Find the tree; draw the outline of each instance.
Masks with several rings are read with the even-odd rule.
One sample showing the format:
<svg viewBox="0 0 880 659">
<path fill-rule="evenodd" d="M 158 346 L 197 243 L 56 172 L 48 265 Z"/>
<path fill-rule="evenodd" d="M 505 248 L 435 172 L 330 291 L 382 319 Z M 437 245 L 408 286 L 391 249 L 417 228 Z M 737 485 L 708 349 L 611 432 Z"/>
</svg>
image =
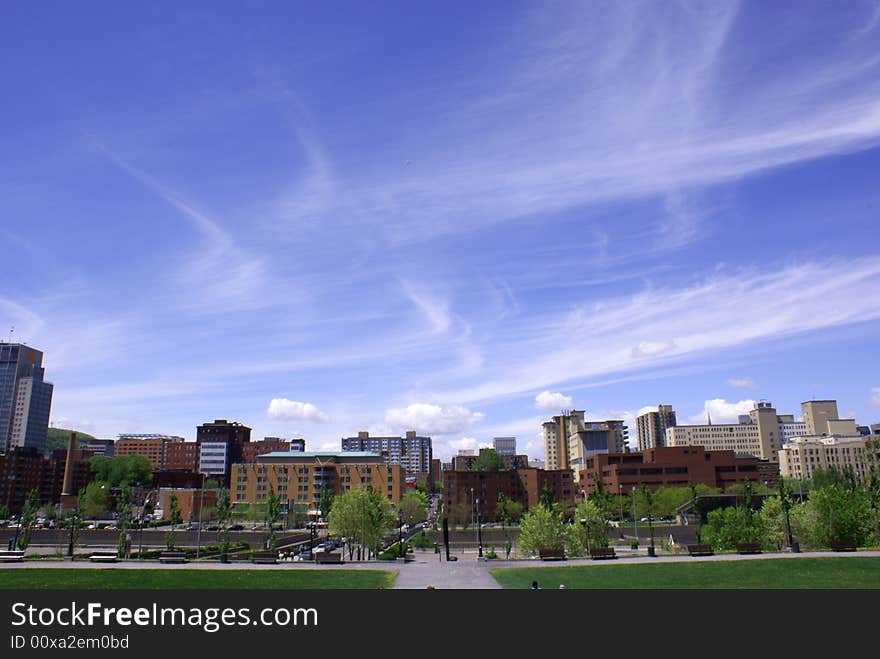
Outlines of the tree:
<svg viewBox="0 0 880 659">
<path fill-rule="evenodd" d="M 106 513 L 108 508 L 108 487 L 104 482 L 97 480 L 93 480 L 81 491 L 79 496 L 78 505 L 84 519 L 92 519 L 100 517 Z"/>
<path fill-rule="evenodd" d="M 560 512 L 555 508 L 542 505 L 537 505 L 524 514 L 520 522 L 519 548 L 522 553 L 532 555 L 539 554 L 541 550 L 563 551 L 567 549 L 576 551 L 577 545 L 577 539 L 573 537 L 572 527 L 563 523 Z"/>
<path fill-rule="evenodd" d="M 123 487 L 116 505 L 117 515 L 117 525 L 119 530 L 118 547 L 118 554 L 120 557 L 127 558 L 130 552 L 130 533 L 132 513 L 131 500 L 131 493 L 129 487 Z"/>
<path fill-rule="evenodd" d="M 326 484 L 321 487 L 318 507 L 321 511 L 321 515 L 326 518 L 332 507 L 334 496 L 333 490 Z"/>
<path fill-rule="evenodd" d="M 545 481 L 545 482 L 540 495 L 539 500 L 540 505 L 548 509 L 552 507 L 555 501 L 555 492 L 549 481 Z"/>
<path fill-rule="evenodd" d="M 273 487 L 270 484 L 266 504 L 267 508 L 266 517 L 267 523 L 270 529 L 270 533 L 267 545 L 267 549 L 274 549 L 277 541 L 275 530 L 275 525 L 281 517 L 281 512 L 280 499 L 275 492 Z"/>
<path fill-rule="evenodd" d="M 9 511 L 8 507 L 4 504 L 0 504 L 0 519 L 7 519 L 9 516 Z"/>
<path fill-rule="evenodd" d="M 222 534 L 221 539 L 221 554 L 224 555 L 228 553 L 229 547 L 229 522 L 231 515 L 231 501 L 228 489 L 224 488 L 219 492 L 216 508 L 216 517 Z"/>
<path fill-rule="evenodd" d="M 579 553 L 588 552 L 592 549 L 608 547 L 609 541 L 609 532 L 606 513 L 592 497 L 586 501 L 578 502 L 576 509 L 576 523 L 573 529 L 574 535 L 577 539 L 580 551 Z"/>
<path fill-rule="evenodd" d="M 496 472 L 500 471 L 501 465 L 501 458 L 495 449 L 491 448 L 483 448 L 479 450 L 479 455 L 474 462 L 471 471 L 479 471 Z"/>
<path fill-rule="evenodd" d="M 374 554 L 378 551 L 387 534 L 394 526 L 396 517 L 387 498 L 367 487 L 359 487 L 347 491 L 335 497 L 327 518 L 329 530 L 331 534 L 347 538 L 350 544 L 356 544 Z"/>
<path fill-rule="evenodd" d="M 107 488 L 126 487 L 134 487 L 149 484 L 152 480 L 152 465 L 147 457 L 139 454 L 130 454 L 108 458 L 101 456 L 94 456 L 89 461 L 90 466 L 95 475 L 94 479 L 106 484 Z"/>
<path fill-rule="evenodd" d="M 20 525 L 18 536 L 18 548 L 23 551 L 28 547 L 30 540 L 31 527 L 35 521 L 37 513 L 39 509 L 39 494 L 37 490 L 33 488 L 30 492 L 21 512 Z"/>
<path fill-rule="evenodd" d="M 410 490 L 404 494 L 398 506 L 402 518 L 404 522 L 411 525 L 425 519 L 426 515 L 428 500 L 425 494 L 417 490 Z"/>
<path fill-rule="evenodd" d="M 809 500 L 806 505 L 811 539 L 815 546 L 830 547 L 832 542 L 850 542 L 858 546 L 868 546 L 874 535 L 874 517 L 868 493 L 860 488 L 849 489 L 846 479 L 836 482 L 830 479 L 821 481 L 825 484 L 810 492 Z"/>
<path fill-rule="evenodd" d="M 166 534 L 166 546 L 169 551 L 173 551 L 175 547 L 174 538 L 174 533 L 176 525 L 181 523 L 182 520 L 177 498 L 176 493 L 171 492 L 169 497 L 168 516 L 171 526 L 170 530 Z"/>
</svg>

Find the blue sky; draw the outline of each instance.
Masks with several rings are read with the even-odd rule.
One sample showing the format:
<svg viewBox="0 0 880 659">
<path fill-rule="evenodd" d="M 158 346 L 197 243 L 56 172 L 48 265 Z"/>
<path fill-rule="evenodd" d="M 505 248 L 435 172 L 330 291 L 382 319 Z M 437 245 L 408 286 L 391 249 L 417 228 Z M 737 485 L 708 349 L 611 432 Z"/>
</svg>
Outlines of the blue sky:
<svg viewBox="0 0 880 659">
<path fill-rule="evenodd" d="M 239 420 L 263 435 L 305 436 L 309 448 L 339 448 L 339 437 L 361 431 L 430 433 L 441 456 L 513 433 L 530 456 L 543 457 L 539 423 L 565 404 L 600 418 L 632 418 L 642 407 L 671 403 L 681 419 L 730 418 L 759 398 L 795 415 L 806 398 L 837 398 L 841 412 L 865 424 L 880 420 L 880 359 L 876 330 L 880 301 L 880 2 L 841 3 L 391 3 L 188 3 L 49 3 L 5 7 L 0 30 L 0 248 L 0 319 L 16 339 L 42 349 L 55 392 L 52 422 L 110 437 L 122 432 L 166 432 L 193 438 L 197 424 L 216 418 Z"/>
</svg>

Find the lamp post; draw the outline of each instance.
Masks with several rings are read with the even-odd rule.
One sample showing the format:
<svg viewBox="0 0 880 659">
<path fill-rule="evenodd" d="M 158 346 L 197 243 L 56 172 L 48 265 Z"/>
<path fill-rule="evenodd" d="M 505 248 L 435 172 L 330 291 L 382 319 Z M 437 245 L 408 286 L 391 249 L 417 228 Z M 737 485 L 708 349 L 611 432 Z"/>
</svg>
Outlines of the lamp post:
<svg viewBox="0 0 880 659">
<path fill-rule="evenodd" d="M 199 516 L 198 520 L 197 539 L 197 549 L 196 558 L 198 559 L 200 556 L 201 534 L 202 524 L 202 513 L 204 501 L 205 473 L 201 474 L 202 478 L 200 497 Z"/>
<path fill-rule="evenodd" d="M 779 490 L 786 521 L 786 527 L 788 543 L 792 553 L 800 553 L 799 544 L 794 542 L 792 534 L 789 511 L 790 507 L 790 503 L 783 480 L 780 477 L 779 484 Z"/>
<path fill-rule="evenodd" d="M 74 550 L 74 539 L 75 527 L 77 527 L 79 523 L 78 509 L 74 507 L 71 513 L 69 524 L 70 522 L 68 548 L 68 556 L 73 560 Z"/>
<path fill-rule="evenodd" d="M 402 557 L 403 548 L 402 529 L 403 522 L 402 515 L 402 511 L 398 510 L 398 524 L 399 536 L 398 553 L 398 557 Z"/>
<path fill-rule="evenodd" d="M 634 534 L 637 546 L 638 544 L 637 516 L 636 513 L 636 486 L 634 485 L 632 486 L 633 504 L 633 516 Z"/>
<path fill-rule="evenodd" d="M 477 517 L 477 530 L 478 552 L 478 558 L 483 558 L 483 551 L 481 533 L 481 525 L 480 504 L 480 500 L 478 497 L 475 501 Z"/>
</svg>

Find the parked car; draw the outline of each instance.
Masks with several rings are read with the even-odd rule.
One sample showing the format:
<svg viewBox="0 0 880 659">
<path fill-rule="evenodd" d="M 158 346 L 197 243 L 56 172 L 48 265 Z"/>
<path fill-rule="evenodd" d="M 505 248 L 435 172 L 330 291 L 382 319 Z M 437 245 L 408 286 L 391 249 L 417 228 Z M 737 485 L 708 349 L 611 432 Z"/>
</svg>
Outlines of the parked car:
<svg viewBox="0 0 880 659">
<path fill-rule="evenodd" d="M 230 532 L 231 531 L 242 531 L 244 530 L 244 526 L 240 524 L 236 524 L 229 527 Z"/>
</svg>

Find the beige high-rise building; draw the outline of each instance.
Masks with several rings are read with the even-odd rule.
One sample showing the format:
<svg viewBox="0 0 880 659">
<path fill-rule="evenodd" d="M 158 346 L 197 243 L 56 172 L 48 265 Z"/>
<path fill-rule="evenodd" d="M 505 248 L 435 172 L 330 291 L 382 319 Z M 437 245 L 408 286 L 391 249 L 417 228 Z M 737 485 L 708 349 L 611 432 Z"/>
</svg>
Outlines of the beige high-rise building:
<svg viewBox="0 0 880 659">
<path fill-rule="evenodd" d="M 732 424 L 680 425 L 666 429 L 666 445 L 670 447 L 681 446 L 703 446 L 707 451 L 724 450 L 734 450 L 737 454 L 757 456 L 761 459 L 776 462 L 782 443 L 780 427 L 780 419 L 770 402 L 762 401 L 757 403 L 747 418 Z"/>
<path fill-rule="evenodd" d="M 546 470 L 573 469 L 576 481 L 587 455 L 604 452 L 625 452 L 627 447 L 628 429 L 622 420 L 586 421 L 583 410 L 571 410 L 560 415 L 554 416 L 552 420 L 543 424 Z"/>
<path fill-rule="evenodd" d="M 835 420 L 839 419 L 837 404 L 836 400 L 814 400 L 801 403 L 802 409 L 803 422 L 805 423 L 807 436 L 818 436 L 830 434 L 828 426 L 828 420 Z"/>
<path fill-rule="evenodd" d="M 656 411 L 650 411 L 640 415 L 636 419 L 638 443 L 638 450 L 643 451 L 658 447 L 666 446 L 666 429 L 676 425 L 676 414 L 671 405 L 659 405 Z"/>
<path fill-rule="evenodd" d="M 862 479 L 870 473 L 870 463 L 866 449 L 867 437 L 848 437 L 829 435 L 831 436 L 820 436 L 798 437 L 789 442 L 779 453 L 780 476 L 809 479 L 817 469 L 842 469 L 851 468 L 858 479 Z"/>
</svg>

